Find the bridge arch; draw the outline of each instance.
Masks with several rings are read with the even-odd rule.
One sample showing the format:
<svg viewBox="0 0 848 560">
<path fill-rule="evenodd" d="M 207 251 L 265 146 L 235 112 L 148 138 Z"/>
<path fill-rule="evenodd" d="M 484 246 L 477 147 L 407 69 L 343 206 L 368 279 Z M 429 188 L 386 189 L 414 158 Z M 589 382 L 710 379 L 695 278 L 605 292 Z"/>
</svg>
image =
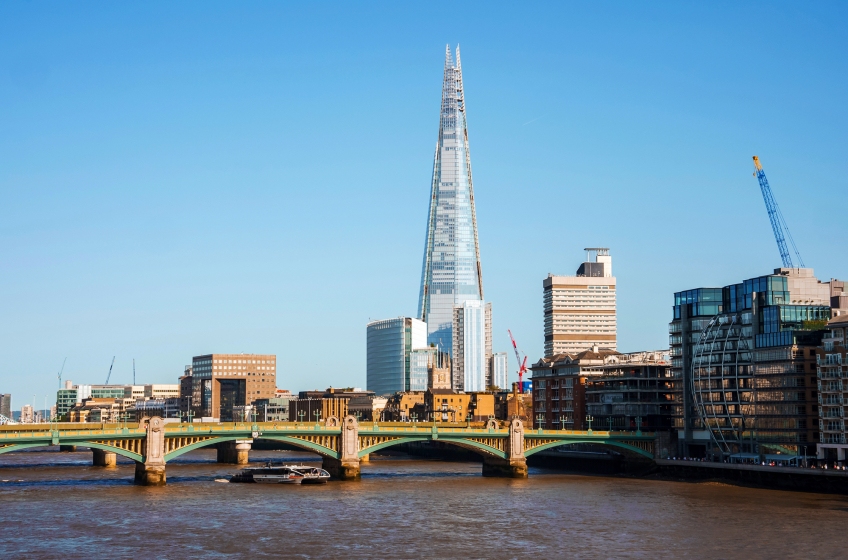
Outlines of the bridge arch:
<svg viewBox="0 0 848 560">
<path fill-rule="evenodd" d="M 307 451 L 314 452 L 325 457 L 338 458 L 337 452 L 324 446 L 295 437 L 285 436 L 264 435 L 255 439 L 270 440 L 283 442 Z M 249 439 L 242 435 L 236 436 L 220 436 L 207 438 L 185 445 L 165 454 L 165 461 L 168 462 L 184 454 L 194 450 L 226 442 Z"/>
<path fill-rule="evenodd" d="M 525 457 L 528 457 L 536 453 L 559 446 L 585 443 L 613 447 L 654 460 L 654 455 L 650 452 L 629 444 L 612 440 L 603 441 L 593 440 L 581 440 L 558 441 L 552 442 L 537 446 L 525 451 Z"/>
<path fill-rule="evenodd" d="M 117 454 L 137 462 L 143 462 L 143 457 L 139 454 L 121 448 L 99 443 L 86 441 L 73 442 L 63 443 L 63 445 L 74 445 L 80 447 L 84 447 L 92 449 L 97 449 Z M 23 450 L 23 449 L 41 447 L 53 447 L 52 443 L 43 442 L 38 443 L 16 444 L 0 446 L 0 454 Z"/>
<path fill-rule="evenodd" d="M 394 438 L 371 445 L 363 448 L 358 451 L 358 457 L 362 457 L 371 453 L 393 446 L 408 443 L 427 441 L 436 441 L 456 446 L 468 450 L 472 451 L 482 456 L 506 457 L 504 451 L 495 447 L 472 439 L 460 438 L 450 438 L 440 434 L 440 437 L 435 438 L 428 434 L 426 435 L 422 434 L 420 435 Z"/>
</svg>

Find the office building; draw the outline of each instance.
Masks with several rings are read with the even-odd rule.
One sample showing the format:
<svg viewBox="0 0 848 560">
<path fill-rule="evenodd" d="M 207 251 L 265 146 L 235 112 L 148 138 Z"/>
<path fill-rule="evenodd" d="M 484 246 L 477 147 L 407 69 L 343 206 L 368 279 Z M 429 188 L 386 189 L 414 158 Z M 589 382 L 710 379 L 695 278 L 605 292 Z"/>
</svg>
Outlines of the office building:
<svg viewBox="0 0 848 560">
<path fill-rule="evenodd" d="M 774 273 L 719 288 L 701 288 L 674 293 L 673 319 L 669 326 L 673 376 L 683 379 L 683 413 L 679 427 L 679 455 L 724 457 L 734 461 L 770 459 L 789 454 L 802 454 L 819 440 L 815 350 L 820 344 L 824 332 L 821 328 L 831 315 L 831 285 L 816 279 L 811 268 L 778 268 Z"/>
<path fill-rule="evenodd" d="M 238 406 L 252 405 L 255 400 L 273 398 L 276 391 L 276 355 L 240 354 L 209 354 L 193 357 L 191 369 L 192 385 L 191 406 L 195 418 L 218 418 L 222 421 L 233 421 L 233 407 Z M 176 395 L 180 396 L 179 386 Z"/>
<path fill-rule="evenodd" d="M 595 346 L 604 350 L 617 350 L 616 293 L 616 279 L 612 274 L 612 264 L 608 248 L 587 248 L 587 261 L 581 264 L 574 276 L 559 276 L 551 274 L 543 281 L 545 356 L 554 356 L 558 354 L 575 354 Z"/>
<path fill-rule="evenodd" d="M 368 390 L 364 391 L 357 388 L 331 388 L 325 390 L 305 391 L 298 392 L 298 397 L 289 400 L 289 421 L 306 422 L 321 422 L 331 417 L 335 417 L 340 421 L 350 413 L 348 407 L 350 400 L 359 397 L 375 397 L 375 392 Z"/>
<path fill-rule="evenodd" d="M 491 364 L 490 368 L 492 375 L 491 386 L 501 390 L 507 390 L 509 385 L 508 378 L 508 356 L 506 352 L 498 352 L 491 355 Z"/>
<path fill-rule="evenodd" d="M 21 407 L 19 422 L 23 424 L 31 423 L 35 422 L 35 412 L 33 406 L 29 404 L 26 404 Z"/>
<path fill-rule="evenodd" d="M 601 377 L 604 372 L 603 367 L 611 357 L 618 356 L 618 351 L 594 348 L 574 354 L 560 354 L 540 360 L 529 368 L 532 373 L 532 390 L 533 424 L 534 428 L 552 429 L 585 430 L 589 427 L 586 408 L 586 387 L 589 377 Z"/>
<path fill-rule="evenodd" d="M 818 419 L 820 436 L 817 446 L 818 460 L 826 464 L 842 466 L 846 465 L 848 446 L 848 430 L 845 422 L 848 417 L 848 315 L 843 308 L 841 313 L 828 322 L 821 346 L 816 350 L 817 386 L 819 393 Z"/>
<path fill-rule="evenodd" d="M 10 419 L 12 418 L 11 399 L 11 394 L 0 394 L 0 415 Z"/>
<path fill-rule="evenodd" d="M 463 84 L 459 48 L 457 48 L 455 62 L 448 47 L 445 61 L 439 131 L 434 160 L 428 221 L 419 300 L 419 318 L 427 324 L 428 341 L 444 351 L 451 352 L 454 346 L 452 333 L 454 324 L 454 307 L 469 301 L 482 301 L 484 297 L 466 117 L 465 91 Z"/>
<path fill-rule="evenodd" d="M 383 396 L 390 395 L 396 392 L 408 391 L 413 384 L 410 357 L 413 350 L 427 348 L 427 325 L 418 319 L 407 317 L 399 317 L 392 319 L 373 321 L 367 324 L 367 343 L 366 386 L 368 390 Z M 420 384 L 422 380 L 419 375 L 415 380 L 415 384 Z M 417 361 L 421 356 L 416 356 Z"/>
<path fill-rule="evenodd" d="M 609 356 L 600 368 L 601 375 L 587 377 L 586 384 L 587 415 L 592 417 L 595 427 L 602 430 L 635 431 L 639 429 L 652 432 L 676 432 L 676 427 L 682 417 L 682 379 L 673 377 L 668 350 L 631 353 Z"/>
<path fill-rule="evenodd" d="M 491 384 L 491 365 L 490 360 L 492 353 L 491 314 L 491 304 L 483 301 L 470 300 L 454 307 L 452 361 L 453 389 L 460 391 L 475 392 L 487 390 Z"/>
</svg>

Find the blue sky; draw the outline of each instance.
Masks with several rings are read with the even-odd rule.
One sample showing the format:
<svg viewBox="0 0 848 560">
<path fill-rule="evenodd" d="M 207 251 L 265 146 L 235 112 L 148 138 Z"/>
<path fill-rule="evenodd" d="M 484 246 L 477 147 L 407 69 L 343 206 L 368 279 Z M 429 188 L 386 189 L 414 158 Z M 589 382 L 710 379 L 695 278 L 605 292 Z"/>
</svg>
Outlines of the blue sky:
<svg viewBox="0 0 848 560">
<path fill-rule="evenodd" d="M 14 407 L 55 394 L 62 359 L 68 356 L 65 377 L 81 383 L 103 383 L 114 354 L 113 382 L 131 382 L 134 357 L 140 382 L 174 382 L 193 355 L 211 352 L 276 353 L 279 365 L 278 386 L 294 390 L 365 384 L 365 325 L 369 320 L 416 313 L 445 44 L 461 44 L 485 293 L 494 306 L 495 350 L 509 350 L 508 327 L 534 362 L 543 352 L 541 281 L 548 273 L 573 274 L 589 246 L 610 246 L 619 287 L 619 345 L 625 351 L 666 347 L 673 291 L 708 285 L 720 286 L 769 272 L 781 264 L 750 159 L 758 154 L 805 261 L 823 279 L 848 277 L 845 218 L 848 75 L 848 5 L 841 3 L 418 3 L 88 3 L 2 2 L 0 14 L 0 392 L 13 392 Z"/>
</svg>

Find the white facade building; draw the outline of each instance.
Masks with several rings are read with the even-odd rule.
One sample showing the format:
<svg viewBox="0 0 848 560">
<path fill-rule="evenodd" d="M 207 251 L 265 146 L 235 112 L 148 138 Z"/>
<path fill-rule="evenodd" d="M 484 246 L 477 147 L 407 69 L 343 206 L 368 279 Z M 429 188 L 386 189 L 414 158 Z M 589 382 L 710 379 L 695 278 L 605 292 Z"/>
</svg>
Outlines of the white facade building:
<svg viewBox="0 0 848 560">
<path fill-rule="evenodd" d="M 506 352 L 493 353 L 491 360 L 492 364 L 491 366 L 492 378 L 491 385 L 499 388 L 502 390 L 509 390 L 508 373 L 508 356 Z"/>
<path fill-rule="evenodd" d="M 545 355 L 549 357 L 564 353 L 574 354 L 596 346 L 601 349 L 616 350 L 617 340 L 616 295 L 616 278 L 612 276 L 611 259 L 608 248 L 586 248 L 589 255 L 586 262 L 582 263 L 575 276 L 558 276 L 551 274 L 543 281 Z"/>
<path fill-rule="evenodd" d="M 374 391 L 377 396 L 390 395 L 398 392 L 411 390 L 411 366 L 410 359 L 412 350 L 427 348 L 427 325 L 423 321 L 408 317 L 400 317 L 393 319 L 374 321 L 367 324 L 367 390 Z"/>
<path fill-rule="evenodd" d="M 454 307 L 453 330 L 453 344 L 452 361 L 453 389 L 468 392 L 486 391 L 491 376 L 489 363 L 492 352 L 491 331 L 491 304 L 481 301 L 470 300 Z"/>
</svg>

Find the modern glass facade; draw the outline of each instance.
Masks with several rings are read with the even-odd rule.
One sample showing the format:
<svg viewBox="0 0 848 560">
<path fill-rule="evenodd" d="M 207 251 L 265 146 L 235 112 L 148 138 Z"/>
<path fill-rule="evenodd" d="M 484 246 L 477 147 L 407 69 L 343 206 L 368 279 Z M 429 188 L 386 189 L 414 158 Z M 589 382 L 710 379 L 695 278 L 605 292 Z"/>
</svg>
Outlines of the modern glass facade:
<svg viewBox="0 0 848 560">
<path fill-rule="evenodd" d="M 508 356 L 506 352 L 500 352 L 492 354 L 492 385 L 501 389 L 502 390 L 509 390 L 508 373 Z"/>
<path fill-rule="evenodd" d="M 429 372 L 429 366 L 437 360 L 437 348 L 429 348 L 413 349 L 410 353 L 410 376 L 409 391 L 426 391 L 428 388 Z"/>
<path fill-rule="evenodd" d="M 367 326 L 367 390 L 379 395 L 390 395 L 396 392 L 411 390 L 411 366 L 410 357 L 412 349 L 427 348 L 427 324 L 417 319 L 406 317 L 371 322 Z M 426 369 L 424 382 L 426 386 Z"/>
<path fill-rule="evenodd" d="M 454 307 L 468 301 L 479 301 L 483 299 L 482 279 L 466 118 L 466 111 L 459 48 L 454 63 L 449 46 L 446 50 L 439 132 L 434 161 L 428 221 L 419 302 L 419 318 L 428 324 L 428 342 L 436 344 L 442 351 L 452 352 L 452 324 Z"/>
<path fill-rule="evenodd" d="M 805 305 L 796 304 L 804 299 L 800 293 L 813 293 L 818 282 L 808 269 L 777 269 L 775 273 L 720 288 L 703 288 L 675 293 L 670 336 L 673 376 L 684 379 L 684 419 L 678 427 L 683 431 L 686 448 L 682 453 L 697 455 L 691 447 L 703 446 L 705 453 L 712 449 L 723 454 L 799 453 L 806 443 L 816 440 L 814 411 L 813 350 L 821 338 L 821 331 L 809 331 L 805 322 L 825 320 L 830 317 L 830 307 L 812 299 Z M 697 430 L 706 430 L 709 439 L 698 442 Z M 799 293 L 793 294 L 793 285 Z"/>
<path fill-rule="evenodd" d="M 488 361 L 486 333 L 487 315 L 487 304 L 482 301 L 468 301 L 454 308 L 453 335 L 453 361 L 454 389 L 469 392 L 478 392 L 487 390 L 487 381 Z"/>
</svg>

